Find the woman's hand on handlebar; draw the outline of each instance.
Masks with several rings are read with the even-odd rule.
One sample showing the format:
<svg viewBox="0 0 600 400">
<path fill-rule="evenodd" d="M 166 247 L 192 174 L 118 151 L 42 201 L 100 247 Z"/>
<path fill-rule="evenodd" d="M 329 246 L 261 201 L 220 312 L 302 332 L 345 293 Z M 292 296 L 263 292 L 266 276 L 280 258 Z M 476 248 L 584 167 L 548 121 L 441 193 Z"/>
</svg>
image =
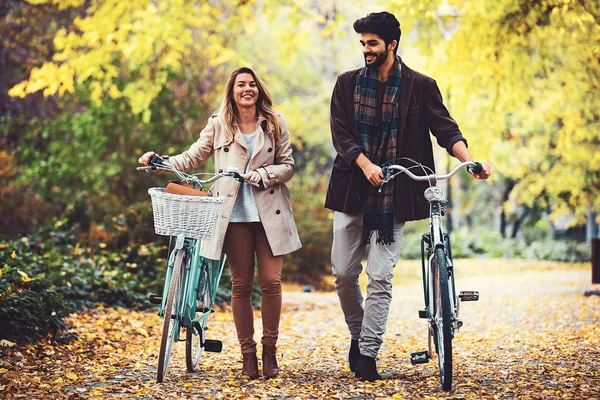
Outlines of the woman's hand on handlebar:
<svg viewBox="0 0 600 400">
<path fill-rule="evenodd" d="M 490 176 L 491 172 L 491 167 L 488 163 L 481 161 L 480 163 L 482 167 L 482 170 L 478 173 L 473 173 L 471 169 L 469 168 L 467 169 L 470 174 L 477 179 L 486 179 Z"/>
<path fill-rule="evenodd" d="M 149 166 L 150 161 L 152 158 L 153 157 L 160 157 L 156 153 L 152 151 L 149 151 L 145 153 L 138 159 L 138 163 L 142 165 Z"/>
<path fill-rule="evenodd" d="M 242 175 L 243 176 L 245 180 L 257 185 L 262 181 L 262 178 L 260 174 L 256 171 L 251 171 L 246 174 Z"/>
</svg>

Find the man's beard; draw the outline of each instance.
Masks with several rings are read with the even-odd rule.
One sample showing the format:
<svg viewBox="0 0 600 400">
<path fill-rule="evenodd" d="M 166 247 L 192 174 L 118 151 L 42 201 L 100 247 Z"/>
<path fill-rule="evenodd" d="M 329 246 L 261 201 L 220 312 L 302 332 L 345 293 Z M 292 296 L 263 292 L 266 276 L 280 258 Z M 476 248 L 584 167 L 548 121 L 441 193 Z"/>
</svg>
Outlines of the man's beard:
<svg viewBox="0 0 600 400">
<path fill-rule="evenodd" d="M 384 63 L 387 58 L 388 54 L 387 50 L 381 53 L 368 53 L 364 55 L 365 59 L 365 67 L 370 68 L 374 69 L 379 67 Z M 366 58 L 368 56 L 376 56 L 376 59 L 370 64 L 367 63 Z"/>
</svg>

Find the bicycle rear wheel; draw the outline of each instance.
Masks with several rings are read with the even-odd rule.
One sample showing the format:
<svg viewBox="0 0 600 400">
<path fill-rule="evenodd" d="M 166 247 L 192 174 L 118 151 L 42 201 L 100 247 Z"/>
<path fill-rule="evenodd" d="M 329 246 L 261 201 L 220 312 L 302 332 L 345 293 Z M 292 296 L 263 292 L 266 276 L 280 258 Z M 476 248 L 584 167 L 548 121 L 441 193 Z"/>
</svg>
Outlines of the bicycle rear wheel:
<svg viewBox="0 0 600 400">
<path fill-rule="evenodd" d="M 208 314 L 198 322 L 193 323 L 192 327 L 188 327 L 186 333 L 186 364 L 188 372 L 196 372 L 200 360 L 204 350 L 205 337 L 207 328 L 207 324 Z M 210 300 L 209 277 L 206 266 L 203 264 L 198 281 L 198 297 L 195 315 L 197 318 L 206 312 L 211 308 Z"/>
<path fill-rule="evenodd" d="M 434 318 L 436 350 L 438 355 L 438 362 L 440 373 L 440 379 L 443 390 L 448 391 L 452 388 L 452 311 L 449 290 L 449 283 L 448 268 L 445 253 L 443 249 L 439 248 L 435 250 L 434 262 L 437 266 L 434 271 L 433 283 L 434 287 Z"/>
<path fill-rule="evenodd" d="M 163 316 L 163 329 L 159 353 L 159 358 L 157 374 L 157 382 L 163 382 L 168 366 L 173 343 L 177 337 L 180 326 L 179 323 L 179 307 L 181 300 L 184 262 L 185 260 L 185 251 L 181 248 L 177 253 L 174 264 L 165 308 Z"/>
</svg>

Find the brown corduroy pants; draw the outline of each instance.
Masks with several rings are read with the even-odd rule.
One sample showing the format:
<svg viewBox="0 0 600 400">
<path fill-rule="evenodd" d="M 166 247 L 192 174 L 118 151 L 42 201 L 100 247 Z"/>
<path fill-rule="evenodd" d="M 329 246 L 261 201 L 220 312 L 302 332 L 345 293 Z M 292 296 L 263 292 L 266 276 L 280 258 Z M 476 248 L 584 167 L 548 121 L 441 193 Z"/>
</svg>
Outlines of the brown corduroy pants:
<svg viewBox="0 0 600 400">
<path fill-rule="evenodd" d="M 242 353 L 251 353 L 256 352 L 256 343 L 253 338 L 254 334 L 253 313 L 251 296 L 253 289 L 255 265 L 255 253 L 258 266 L 259 285 L 262 292 L 261 309 L 263 328 L 262 345 L 275 346 L 277 341 L 282 301 L 281 276 L 283 261 L 283 256 L 274 256 L 270 248 L 262 223 L 257 222 L 249 223 L 230 223 L 228 227 L 224 242 L 224 251 L 227 256 L 232 278 L 232 310 L 238 337 L 241 347 Z"/>
</svg>

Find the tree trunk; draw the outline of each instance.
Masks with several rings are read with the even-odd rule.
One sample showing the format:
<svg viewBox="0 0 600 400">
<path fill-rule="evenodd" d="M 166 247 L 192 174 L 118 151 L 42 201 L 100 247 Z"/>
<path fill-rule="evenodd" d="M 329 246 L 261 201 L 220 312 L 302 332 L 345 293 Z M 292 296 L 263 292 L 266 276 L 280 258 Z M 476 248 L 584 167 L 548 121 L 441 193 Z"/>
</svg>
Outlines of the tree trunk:
<svg viewBox="0 0 600 400">
<path fill-rule="evenodd" d="M 598 224 L 596 222 L 597 213 L 593 209 L 591 204 L 588 209 L 586 229 L 586 243 L 591 243 L 592 238 L 600 237 L 600 233 L 598 228 Z"/>
<path fill-rule="evenodd" d="M 522 214 L 521 216 L 517 217 L 517 218 L 513 223 L 511 235 L 511 238 L 516 238 L 517 235 L 520 229 L 520 227 L 522 223 L 530 213 L 530 209 L 526 208 Z"/>
<path fill-rule="evenodd" d="M 504 205 L 508 200 L 513 189 L 516 183 L 513 179 L 507 179 L 505 188 L 502 197 L 502 209 L 500 217 L 500 232 L 502 237 L 506 237 L 506 231 L 508 223 L 507 222 L 507 216 L 504 210 Z"/>
</svg>

